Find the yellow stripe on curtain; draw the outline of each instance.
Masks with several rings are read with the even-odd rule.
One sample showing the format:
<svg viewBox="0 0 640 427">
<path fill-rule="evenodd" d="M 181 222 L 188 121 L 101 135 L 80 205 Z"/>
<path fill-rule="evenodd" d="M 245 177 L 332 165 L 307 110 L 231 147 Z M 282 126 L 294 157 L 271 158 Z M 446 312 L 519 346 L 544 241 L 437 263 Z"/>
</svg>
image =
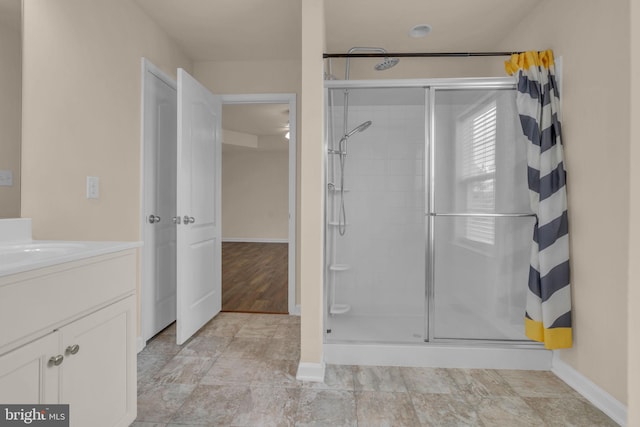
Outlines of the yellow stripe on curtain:
<svg viewBox="0 0 640 427">
<path fill-rule="evenodd" d="M 533 51 L 529 51 L 517 54 L 513 54 L 509 60 L 505 62 L 505 69 L 508 75 L 512 75 L 521 69 L 525 70 L 530 68 L 532 66 L 542 66 L 547 69 L 554 64 L 553 50 L 540 51 L 542 52 Z"/>
<path fill-rule="evenodd" d="M 559 349 L 572 347 L 572 328 L 568 327 L 550 328 L 548 329 L 544 327 L 542 322 L 538 322 L 528 318 L 525 318 L 525 332 L 528 337 L 534 341 L 543 342 L 546 349 Z"/>
</svg>

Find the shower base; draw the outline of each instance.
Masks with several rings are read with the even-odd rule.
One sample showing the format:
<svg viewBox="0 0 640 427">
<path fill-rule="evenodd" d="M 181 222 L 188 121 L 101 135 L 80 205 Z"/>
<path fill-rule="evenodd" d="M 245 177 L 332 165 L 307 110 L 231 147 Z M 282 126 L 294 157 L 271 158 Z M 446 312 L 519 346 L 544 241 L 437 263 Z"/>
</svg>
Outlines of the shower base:
<svg viewBox="0 0 640 427">
<path fill-rule="evenodd" d="M 326 364 L 353 365 L 432 367 L 450 368 L 551 370 L 552 352 L 535 343 L 485 342 L 479 340 L 475 342 L 425 342 L 423 318 L 419 316 L 356 316 L 347 314 L 331 316 L 330 324 L 331 332 L 325 335 L 324 358 Z"/>
<path fill-rule="evenodd" d="M 552 351 L 541 348 L 518 348 L 472 345 L 455 345 L 434 343 L 410 344 L 387 344 L 327 343 L 323 346 L 325 363 L 343 365 L 394 366 L 448 368 L 491 369 L 538 370 L 551 370 L 552 360 Z"/>
<path fill-rule="evenodd" d="M 339 342 L 353 341 L 354 337 L 360 342 L 373 342 L 422 343 L 424 340 L 424 321 L 423 316 L 369 316 L 359 315 L 344 314 L 340 315 L 334 315 L 330 317 L 331 333 L 326 336 L 328 342 L 341 341 Z"/>
</svg>

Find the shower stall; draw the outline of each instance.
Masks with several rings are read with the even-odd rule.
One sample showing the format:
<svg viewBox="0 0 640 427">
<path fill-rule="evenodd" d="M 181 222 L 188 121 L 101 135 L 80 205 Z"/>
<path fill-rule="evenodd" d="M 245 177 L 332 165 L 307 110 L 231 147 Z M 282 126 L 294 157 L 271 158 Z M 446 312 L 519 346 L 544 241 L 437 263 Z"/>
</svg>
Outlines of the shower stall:
<svg viewBox="0 0 640 427">
<path fill-rule="evenodd" d="M 530 212 L 527 184 L 526 144 L 515 108 L 515 88 L 513 79 L 444 79 L 401 81 L 326 81 L 326 107 L 325 300 L 325 350 L 330 362 L 346 362 L 335 354 L 337 347 L 352 352 L 356 345 L 368 344 L 368 350 L 392 345 L 458 348 L 490 348 L 540 350 L 539 344 L 529 341 L 524 334 L 525 297 L 528 280 L 530 244 L 535 217 Z"/>
</svg>

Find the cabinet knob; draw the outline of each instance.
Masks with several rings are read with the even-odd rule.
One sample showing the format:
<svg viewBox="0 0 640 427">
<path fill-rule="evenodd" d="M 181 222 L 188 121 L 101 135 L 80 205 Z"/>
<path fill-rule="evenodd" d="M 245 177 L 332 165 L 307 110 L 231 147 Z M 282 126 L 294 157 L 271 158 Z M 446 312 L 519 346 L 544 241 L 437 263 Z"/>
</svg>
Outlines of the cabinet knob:
<svg viewBox="0 0 640 427">
<path fill-rule="evenodd" d="M 66 348 L 66 352 L 70 354 L 75 355 L 79 350 L 79 346 L 78 344 L 74 344 L 74 345 L 69 346 Z"/>
<path fill-rule="evenodd" d="M 63 361 L 64 360 L 64 356 L 62 355 L 58 355 L 56 356 L 52 356 L 49 360 L 49 365 L 59 366 Z"/>
</svg>

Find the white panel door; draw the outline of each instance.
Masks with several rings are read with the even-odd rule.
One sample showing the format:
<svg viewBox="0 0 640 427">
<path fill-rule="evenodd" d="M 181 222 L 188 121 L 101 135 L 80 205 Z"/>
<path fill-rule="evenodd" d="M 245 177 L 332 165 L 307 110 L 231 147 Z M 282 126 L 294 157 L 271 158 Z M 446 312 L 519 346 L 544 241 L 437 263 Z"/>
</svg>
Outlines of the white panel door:
<svg viewBox="0 0 640 427">
<path fill-rule="evenodd" d="M 177 161 L 177 211 L 183 221 L 177 227 L 177 344 L 183 343 L 221 310 L 221 226 L 220 222 L 221 164 L 221 101 L 182 69 L 178 69 L 178 130 Z"/>
<path fill-rule="evenodd" d="M 143 301 L 144 306 L 143 327 L 144 340 L 148 340 L 171 323 L 176 320 L 176 226 L 172 220 L 176 215 L 176 154 L 177 98 L 175 82 L 165 75 L 151 64 L 147 62 L 146 66 L 144 100 L 144 139 L 145 161 L 144 169 L 145 201 L 145 233 Z"/>
</svg>

